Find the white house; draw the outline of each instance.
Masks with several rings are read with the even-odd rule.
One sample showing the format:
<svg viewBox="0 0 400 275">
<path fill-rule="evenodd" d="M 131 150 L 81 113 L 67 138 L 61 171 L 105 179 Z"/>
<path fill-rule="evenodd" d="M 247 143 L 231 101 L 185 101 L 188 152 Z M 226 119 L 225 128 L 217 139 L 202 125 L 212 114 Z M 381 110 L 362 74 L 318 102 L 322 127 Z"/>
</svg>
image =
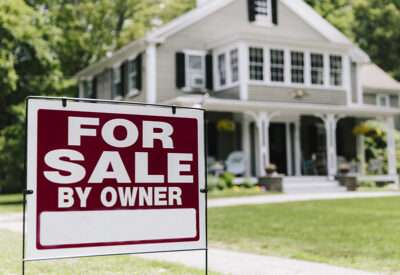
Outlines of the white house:
<svg viewBox="0 0 400 275">
<path fill-rule="evenodd" d="M 339 160 L 349 161 L 358 157 L 360 161 L 358 169 L 363 172 L 364 160 L 362 136 L 353 136 L 352 129 L 366 119 L 378 118 L 386 122 L 387 128 L 388 172 L 385 178 L 397 180 L 394 129 L 394 117 L 400 113 L 400 85 L 377 67 L 369 64 L 370 60 L 367 54 L 319 15 L 302 0 L 198 0 L 196 8 L 122 48 L 112 55 L 84 69 L 77 74 L 80 80 L 80 96 L 85 97 L 190 106 L 200 105 L 207 110 L 208 155 L 214 159 L 223 161 L 232 151 L 244 151 L 247 157 L 247 175 L 264 175 L 264 167 L 271 162 L 277 164 L 279 171 L 289 176 L 314 175 L 332 176 L 336 174 Z M 223 123 L 232 125 L 225 130 Z M 369 77 L 363 78 L 362 71 Z"/>
</svg>

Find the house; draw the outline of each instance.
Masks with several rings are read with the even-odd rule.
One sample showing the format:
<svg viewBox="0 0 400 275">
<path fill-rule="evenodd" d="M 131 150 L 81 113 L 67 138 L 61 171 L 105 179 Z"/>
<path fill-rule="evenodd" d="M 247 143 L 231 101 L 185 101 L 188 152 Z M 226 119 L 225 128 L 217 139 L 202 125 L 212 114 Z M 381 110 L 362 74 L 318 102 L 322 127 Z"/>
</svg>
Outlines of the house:
<svg viewBox="0 0 400 275">
<path fill-rule="evenodd" d="M 81 97 L 123 100 L 184 106 L 201 106 L 207 110 L 207 125 L 208 155 L 210 159 L 223 160 L 233 151 L 244 151 L 247 157 L 247 176 L 265 175 L 264 166 L 274 162 L 278 167 L 278 171 L 288 176 L 325 175 L 331 178 L 337 173 L 339 159 L 348 161 L 359 158 L 362 170 L 365 164 L 362 136 L 354 136 L 352 130 L 366 119 L 379 118 L 387 124 L 387 136 L 388 174 L 381 177 L 397 181 L 394 129 L 394 117 L 400 113 L 399 99 L 400 89 L 388 75 L 371 63 L 368 55 L 320 16 L 302 0 L 198 0 L 196 8 L 125 46 L 110 56 L 86 68 L 78 73 Z"/>
</svg>

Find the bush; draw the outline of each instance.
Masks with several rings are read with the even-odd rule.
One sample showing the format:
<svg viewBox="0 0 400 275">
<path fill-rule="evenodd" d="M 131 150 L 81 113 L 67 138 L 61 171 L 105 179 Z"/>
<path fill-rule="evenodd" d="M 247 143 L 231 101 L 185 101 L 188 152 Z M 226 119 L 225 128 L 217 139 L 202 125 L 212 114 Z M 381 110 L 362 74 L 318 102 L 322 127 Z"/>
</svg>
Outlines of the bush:
<svg viewBox="0 0 400 275">
<path fill-rule="evenodd" d="M 207 177 L 207 188 L 209 192 L 213 191 L 217 189 L 217 186 L 219 182 L 219 178 L 214 176 L 215 175 L 208 174 Z"/>
<path fill-rule="evenodd" d="M 222 190 L 224 190 L 227 186 L 226 181 L 222 178 L 220 178 L 216 186 L 217 189 L 221 191 Z"/>
<path fill-rule="evenodd" d="M 246 178 L 243 183 L 242 186 L 247 189 L 251 189 L 253 186 L 253 185 L 250 180 L 249 178 Z"/>
<path fill-rule="evenodd" d="M 357 181 L 357 183 L 358 187 L 374 187 L 376 186 L 375 181 L 374 181 L 371 179 L 364 179 L 366 180 L 361 180 Z"/>
<path fill-rule="evenodd" d="M 226 172 L 222 175 L 222 179 L 223 178 L 225 182 L 227 187 L 230 188 L 232 188 L 234 185 L 233 181 L 235 177 L 235 175 L 228 172 Z"/>
</svg>

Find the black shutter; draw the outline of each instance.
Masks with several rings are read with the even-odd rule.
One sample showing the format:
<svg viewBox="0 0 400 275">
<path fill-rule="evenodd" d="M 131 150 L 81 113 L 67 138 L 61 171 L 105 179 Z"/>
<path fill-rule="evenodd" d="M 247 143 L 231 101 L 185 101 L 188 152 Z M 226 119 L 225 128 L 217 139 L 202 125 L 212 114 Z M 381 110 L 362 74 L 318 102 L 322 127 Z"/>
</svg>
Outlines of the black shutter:
<svg viewBox="0 0 400 275">
<path fill-rule="evenodd" d="M 177 88 L 181 88 L 185 86 L 185 54 L 182 52 L 176 52 L 176 86 Z"/>
<path fill-rule="evenodd" d="M 124 96 L 126 94 L 127 88 L 126 82 L 127 78 L 127 62 L 123 62 L 120 67 L 120 73 L 121 77 L 120 81 L 120 89 L 118 94 L 122 96 Z"/>
<path fill-rule="evenodd" d="M 97 98 L 97 81 L 98 77 L 96 75 L 94 78 L 93 76 L 92 83 L 92 90 L 90 96 L 90 98 L 94 99 Z"/>
<path fill-rule="evenodd" d="M 271 1 L 272 5 L 272 23 L 275 25 L 279 24 L 278 23 L 278 7 L 277 7 L 278 5 L 277 0 L 273 0 Z"/>
<path fill-rule="evenodd" d="M 140 53 L 136 58 L 136 70 L 137 74 L 136 79 L 136 89 L 140 91 L 142 88 L 142 56 Z"/>
<path fill-rule="evenodd" d="M 207 90 L 212 91 L 213 89 L 213 61 L 212 54 L 207 54 L 206 57 L 206 61 L 205 59 L 206 65 L 206 86 Z"/>
<path fill-rule="evenodd" d="M 254 22 L 255 20 L 256 11 L 255 10 L 255 0 L 248 0 L 248 18 L 250 22 Z"/>
</svg>

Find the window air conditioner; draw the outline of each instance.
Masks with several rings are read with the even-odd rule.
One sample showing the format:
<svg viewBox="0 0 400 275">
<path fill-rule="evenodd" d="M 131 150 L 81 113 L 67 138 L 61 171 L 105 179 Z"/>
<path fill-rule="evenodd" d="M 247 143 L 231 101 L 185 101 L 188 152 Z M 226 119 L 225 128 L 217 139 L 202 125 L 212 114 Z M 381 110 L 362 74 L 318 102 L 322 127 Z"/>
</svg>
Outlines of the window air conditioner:
<svg viewBox="0 0 400 275">
<path fill-rule="evenodd" d="M 204 77 L 200 75 L 195 75 L 191 77 L 190 86 L 192 88 L 203 88 L 204 86 Z"/>
</svg>

